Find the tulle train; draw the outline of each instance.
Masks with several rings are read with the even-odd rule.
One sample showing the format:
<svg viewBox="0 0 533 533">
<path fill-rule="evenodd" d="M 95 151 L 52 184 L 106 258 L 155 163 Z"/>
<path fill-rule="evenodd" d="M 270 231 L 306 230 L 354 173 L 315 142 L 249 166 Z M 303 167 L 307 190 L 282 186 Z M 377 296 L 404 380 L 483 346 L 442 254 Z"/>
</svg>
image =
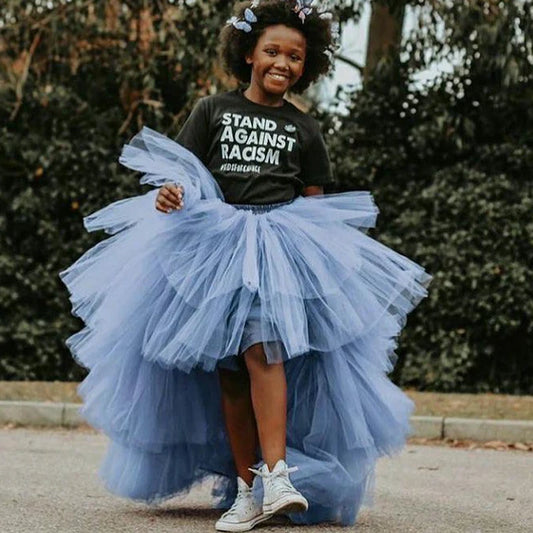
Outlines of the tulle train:
<svg viewBox="0 0 533 533">
<path fill-rule="evenodd" d="M 376 458 L 399 451 L 406 441 L 413 404 L 386 376 L 394 368 L 396 341 L 408 314 L 426 294 L 431 277 L 419 265 L 367 236 L 365 231 L 374 225 L 378 211 L 368 191 L 298 198 L 292 203 L 259 214 L 224 203 L 220 190 L 209 172 L 188 150 L 146 127 L 124 149 L 120 162 L 145 174 L 142 181 L 157 186 L 172 180 L 184 185 L 186 209 L 165 215 L 154 209 L 156 189 L 144 195 L 116 202 L 84 219 L 88 231 L 103 229 L 113 235 L 90 250 L 60 275 L 70 291 L 73 313 L 84 320 L 86 327 L 66 341 L 77 361 L 91 371 L 78 390 L 85 401 L 82 413 L 91 424 L 107 433 L 112 441 L 100 473 L 111 492 L 152 503 L 186 491 L 205 478 L 214 479 L 213 504 L 222 507 L 229 505 L 236 491 L 235 472 L 223 423 L 217 367 L 234 368 L 242 351 L 255 342 L 263 342 L 268 363 L 284 361 L 288 386 L 288 462 L 300 468 L 290 478 L 311 503 L 308 512 L 290 516 L 297 523 L 335 522 L 352 524 L 362 503 L 370 503 Z"/>
</svg>

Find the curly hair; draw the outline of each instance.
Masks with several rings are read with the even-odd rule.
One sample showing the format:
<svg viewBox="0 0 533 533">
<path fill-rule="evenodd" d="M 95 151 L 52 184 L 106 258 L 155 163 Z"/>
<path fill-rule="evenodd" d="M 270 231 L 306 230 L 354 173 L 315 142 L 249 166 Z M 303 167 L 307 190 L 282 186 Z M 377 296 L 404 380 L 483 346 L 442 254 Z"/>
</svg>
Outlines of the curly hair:
<svg viewBox="0 0 533 533">
<path fill-rule="evenodd" d="M 226 71 L 242 83 L 250 83 L 252 67 L 245 60 L 246 55 L 252 52 L 259 38 L 267 27 L 280 24 L 299 30 L 304 36 L 307 44 L 304 71 L 301 78 L 290 90 L 295 93 L 301 93 L 322 75 L 327 74 L 333 65 L 333 53 L 336 48 L 331 18 L 321 17 L 314 5 L 311 13 L 307 15 L 303 23 L 295 11 L 296 0 L 261 0 L 256 7 L 251 8 L 258 21 L 251 24 L 252 29 L 248 32 L 237 29 L 231 24 L 226 25 L 220 32 L 219 54 Z M 250 2 L 241 2 L 235 6 L 235 16 L 240 19 L 244 19 L 244 10 L 250 7 Z"/>
</svg>

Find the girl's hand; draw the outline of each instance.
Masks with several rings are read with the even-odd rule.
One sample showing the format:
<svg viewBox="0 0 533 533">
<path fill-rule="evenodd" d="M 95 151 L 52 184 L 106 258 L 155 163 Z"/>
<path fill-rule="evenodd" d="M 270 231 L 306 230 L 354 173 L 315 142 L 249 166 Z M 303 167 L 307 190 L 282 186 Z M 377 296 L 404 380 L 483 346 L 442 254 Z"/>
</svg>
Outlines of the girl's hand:
<svg viewBox="0 0 533 533">
<path fill-rule="evenodd" d="M 183 197 L 184 193 L 182 185 L 176 185 L 173 183 L 165 183 L 160 189 L 157 196 L 155 205 L 157 210 L 166 213 L 170 213 L 173 209 L 178 210 L 183 209 Z"/>
<path fill-rule="evenodd" d="M 303 196 L 309 196 L 322 195 L 324 194 L 324 190 L 322 186 L 308 186 L 303 189 Z"/>
</svg>

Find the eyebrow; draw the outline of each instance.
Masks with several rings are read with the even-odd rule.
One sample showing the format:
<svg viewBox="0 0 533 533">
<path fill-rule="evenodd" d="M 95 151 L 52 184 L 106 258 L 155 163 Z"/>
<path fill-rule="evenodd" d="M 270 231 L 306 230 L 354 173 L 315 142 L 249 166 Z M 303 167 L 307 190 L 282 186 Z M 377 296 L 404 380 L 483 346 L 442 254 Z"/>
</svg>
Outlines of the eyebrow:
<svg viewBox="0 0 533 533">
<path fill-rule="evenodd" d="M 267 47 L 271 47 L 280 48 L 280 45 L 276 43 L 271 42 L 267 42 L 262 46 Z M 297 46 L 299 47 L 293 47 L 292 46 L 291 51 L 296 51 L 301 52 L 306 49 L 303 47 Z"/>
</svg>

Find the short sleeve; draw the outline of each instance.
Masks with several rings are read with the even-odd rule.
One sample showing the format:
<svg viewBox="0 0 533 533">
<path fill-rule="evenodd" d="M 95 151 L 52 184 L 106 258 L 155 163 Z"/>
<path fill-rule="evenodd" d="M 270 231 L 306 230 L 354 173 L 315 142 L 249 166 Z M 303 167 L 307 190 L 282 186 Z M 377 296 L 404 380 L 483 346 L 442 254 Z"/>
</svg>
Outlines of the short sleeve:
<svg viewBox="0 0 533 533">
<path fill-rule="evenodd" d="M 308 140 L 303 147 L 301 159 L 301 178 L 305 186 L 320 185 L 324 185 L 334 183 L 330 161 L 326 146 L 317 122 L 313 120 L 311 127 L 311 134 Z"/>
<path fill-rule="evenodd" d="M 194 107 L 175 140 L 180 144 L 192 152 L 205 164 L 209 145 L 209 123 L 206 98 L 202 98 L 196 103 Z"/>
</svg>

